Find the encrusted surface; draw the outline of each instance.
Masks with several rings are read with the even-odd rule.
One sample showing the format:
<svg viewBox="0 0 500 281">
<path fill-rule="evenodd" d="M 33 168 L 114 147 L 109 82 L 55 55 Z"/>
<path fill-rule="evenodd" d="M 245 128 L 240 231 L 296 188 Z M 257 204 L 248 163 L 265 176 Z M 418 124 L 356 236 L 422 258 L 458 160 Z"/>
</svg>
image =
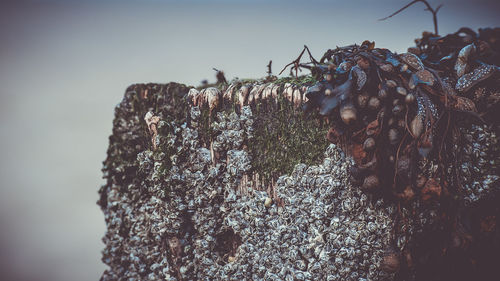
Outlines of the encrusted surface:
<svg viewBox="0 0 500 281">
<path fill-rule="evenodd" d="M 409 53 L 399 55 L 376 47 L 371 42 L 328 50 L 321 60 L 299 65 L 311 69 L 311 76 L 277 79 L 273 75 L 261 80 L 237 80 L 196 89 L 177 84 L 140 84 L 129 87 L 122 102 L 117 106 L 112 136 L 103 170 L 107 183 L 101 188 L 99 204 L 104 212 L 108 230 L 104 238 L 103 260 L 110 268 L 103 273 L 103 280 L 456 280 L 484 279 L 497 273 L 500 268 L 492 263 L 499 260 L 500 207 L 497 202 L 500 188 L 498 132 L 499 85 L 497 53 L 489 53 L 487 46 L 500 50 L 494 39 L 500 36 L 500 29 L 480 30 L 473 44 L 459 32 L 436 39 L 427 33 Z"/>
<path fill-rule="evenodd" d="M 116 280 L 125 278 L 133 280 L 187 280 L 200 279 L 235 280 L 364 280 L 383 280 L 392 275 L 391 270 L 382 270 L 382 259 L 394 251 L 391 245 L 394 207 L 384 206 L 381 200 L 374 202 L 349 182 L 348 169 L 351 163 L 334 144 L 324 149 L 317 165 L 297 164 L 289 175 L 283 173 L 277 180 L 267 183 L 253 180 L 253 163 L 248 146 L 254 138 L 254 115 L 250 106 L 243 106 L 237 112 L 230 110 L 210 114 L 207 119 L 210 124 L 209 143 L 204 142 L 200 130 L 204 130 L 203 109 L 197 106 L 189 107 L 181 97 L 190 90 L 180 84 L 162 85 L 136 85 L 130 88 L 117 110 L 114 133 L 110 140 L 109 156 L 103 169 L 108 182 L 101 190 L 100 204 L 105 214 L 108 230 L 104 238 L 103 261 L 111 267 L 103 274 L 102 280 Z M 146 115 L 151 119 L 152 114 L 160 119 L 155 128 L 141 118 Z M 283 101 L 293 115 L 294 103 Z M 179 107 L 163 107 L 174 100 Z M 142 98 L 145 88 L 149 89 L 150 97 Z M 150 139 L 155 130 L 158 136 Z"/>
</svg>

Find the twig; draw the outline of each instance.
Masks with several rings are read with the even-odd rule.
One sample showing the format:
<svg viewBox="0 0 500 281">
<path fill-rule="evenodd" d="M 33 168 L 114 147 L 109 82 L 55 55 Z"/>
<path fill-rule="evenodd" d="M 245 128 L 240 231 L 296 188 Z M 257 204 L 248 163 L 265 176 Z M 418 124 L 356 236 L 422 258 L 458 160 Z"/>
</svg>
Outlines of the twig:
<svg viewBox="0 0 500 281">
<path fill-rule="evenodd" d="M 438 34 L 437 13 L 439 10 L 443 5 L 441 4 L 435 9 L 432 8 L 429 3 L 425 0 L 414 0 L 392 14 L 384 18 L 378 20 L 382 21 L 392 17 L 401 12 L 412 5 L 418 2 L 421 2 L 425 4 L 427 8 L 424 10 L 429 11 L 433 14 L 434 30 L 435 35 L 439 35 Z"/>
<path fill-rule="evenodd" d="M 296 59 L 285 66 L 278 75 L 281 75 L 286 68 L 291 65 L 294 65 L 293 69 L 294 68 L 296 72 L 296 76 L 298 76 L 298 71 L 301 66 L 300 61 L 302 56 L 307 49 L 311 62 L 315 65 L 319 63 L 312 55 L 309 49 L 305 44 L 304 47 L 304 48 L 297 58 L 298 59 Z"/>
<path fill-rule="evenodd" d="M 217 82 L 215 83 L 220 84 L 228 84 L 223 71 L 221 70 L 219 70 L 215 68 L 212 69 L 215 71 L 216 71 L 216 76 Z"/>
<path fill-rule="evenodd" d="M 270 60 L 268 65 L 267 66 L 268 70 L 267 72 L 268 76 L 272 76 L 272 67 L 271 69 L 272 65 L 272 60 Z"/>
</svg>

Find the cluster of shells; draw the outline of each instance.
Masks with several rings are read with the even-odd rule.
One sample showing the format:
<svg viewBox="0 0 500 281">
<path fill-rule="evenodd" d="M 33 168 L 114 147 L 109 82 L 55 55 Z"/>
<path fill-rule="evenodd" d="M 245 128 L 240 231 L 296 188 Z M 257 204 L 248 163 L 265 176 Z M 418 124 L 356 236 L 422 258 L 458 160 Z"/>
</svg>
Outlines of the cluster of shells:
<svg viewBox="0 0 500 281">
<path fill-rule="evenodd" d="M 282 205 L 275 204 L 266 192 L 254 190 L 226 207 L 227 213 L 224 220 L 224 225 L 232 229 L 241 236 L 242 243 L 234 257 L 234 262 L 226 264 L 222 272 L 221 279 L 281 280 L 380 280 L 388 278 L 396 271 L 397 266 L 391 246 L 391 230 L 394 222 L 392 218 L 393 208 L 383 206 L 382 201 L 372 202 L 357 188 L 351 185 L 348 174 L 349 162 L 335 145 L 330 145 L 321 164 L 310 166 L 298 164 L 290 175 L 284 175 L 277 180 L 276 187 L 277 196 L 283 199 Z M 252 265 L 252 275 L 244 275 L 248 264 Z"/>
<path fill-rule="evenodd" d="M 478 98 L 472 94 L 478 87 L 492 83 L 497 88 L 499 67 L 486 63 L 491 49 L 486 41 L 475 38 L 469 42 L 470 38 L 452 34 L 453 38 L 462 42 L 461 47 L 448 52 L 435 63 L 429 57 L 429 53 L 436 57 L 432 44 L 411 48 L 408 53 L 396 54 L 386 49 L 374 48 L 374 44 L 366 41 L 361 46 L 355 45 L 329 50 L 323 57 L 320 64 L 315 64 L 314 68 L 319 72 L 318 82 L 307 90 L 304 111 L 318 110 L 319 114 L 328 118 L 332 125 L 327 138 L 334 143 L 345 143 L 347 138 L 348 151 L 357 163 L 352 173 L 359 181 L 364 190 L 382 194 L 406 202 L 414 200 L 439 199 L 446 184 L 451 182 L 444 171 L 451 165 L 456 169 L 451 160 L 458 150 L 449 142 L 459 139 L 456 129 L 474 121 L 478 124 L 484 123 L 482 116 L 492 113 L 486 108 L 478 109 L 475 104 L 498 94 L 489 90 Z M 470 145 L 481 146 L 485 143 L 496 143 L 496 135 L 491 133 L 485 142 L 485 137 L 469 139 Z M 498 177 L 491 175 L 481 184 L 488 186 L 482 189 L 474 188 L 478 192 L 496 184 Z M 477 154 L 479 162 L 484 163 L 489 156 L 496 165 L 498 154 L 487 155 Z M 449 40 L 445 37 L 434 39 L 438 42 Z M 462 185 L 467 194 L 470 186 Z M 427 171 L 421 167 L 433 169 Z"/>
<path fill-rule="evenodd" d="M 283 98 L 294 104 L 297 107 L 307 101 L 306 92 L 308 87 L 305 85 L 298 85 L 290 83 L 278 84 L 280 83 L 267 83 L 257 81 L 253 83 L 245 83 L 243 86 L 241 82 L 237 81 L 236 83 L 232 83 L 229 85 L 222 91 L 218 88 L 214 87 L 210 87 L 200 90 L 193 88 L 188 92 L 187 97 L 193 106 L 205 106 L 209 108 L 210 112 L 220 107 L 225 102 L 236 101 L 240 108 L 246 105 L 254 105 L 264 100 L 269 100 L 276 101 L 280 98 Z"/>
</svg>

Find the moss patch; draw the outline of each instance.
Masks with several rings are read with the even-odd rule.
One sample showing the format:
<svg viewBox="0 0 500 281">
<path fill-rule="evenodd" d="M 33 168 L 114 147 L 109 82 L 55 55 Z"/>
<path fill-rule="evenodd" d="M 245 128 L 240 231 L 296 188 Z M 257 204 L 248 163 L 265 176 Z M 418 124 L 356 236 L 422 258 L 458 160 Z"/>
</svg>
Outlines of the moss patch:
<svg viewBox="0 0 500 281">
<path fill-rule="evenodd" d="M 292 172 L 295 165 L 299 163 L 304 163 L 310 165 L 318 162 L 322 157 L 325 150 L 328 145 L 326 134 L 329 127 L 316 116 L 305 116 L 303 112 L 299 109 L 294 107 L 290 102 L 279 96 L 277 102 L 269 101 L 265 101 L 256 105 L 252 110 L 254 113 L 254 136 L 248 145 L 249 152 L 252 157 L 253 172 L 259 174 L 266 184 L 275 179 L 281 175 Z"/>
</svg>

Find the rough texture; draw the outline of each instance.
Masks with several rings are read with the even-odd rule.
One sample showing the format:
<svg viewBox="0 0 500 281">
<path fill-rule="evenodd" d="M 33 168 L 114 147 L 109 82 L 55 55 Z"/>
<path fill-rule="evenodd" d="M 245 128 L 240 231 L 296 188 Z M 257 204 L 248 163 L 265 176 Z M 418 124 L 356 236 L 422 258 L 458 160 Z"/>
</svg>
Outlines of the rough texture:
<svg viewBox="0 0 500 281">
<path fill-rule="evenodd" d="M 351 163 L 333 143 L 325 149 L 316 165 L 297 164 L 289 175 L 283 174 L 274 183 L 252 180 L 253 162 L 247 147 L 254 137 L 254 118 L 251 106 L 243 106 L 238 113 L 230 110 L 215 113 L 209 118 L 212 140 L 206 147 L 202 146 L 203 114 L 198 106 L 179 108 L 162 108 L 171 102 L 183 105 L 186 100 L 179 98 L 190 89 L 176 84 L 162 85 L 136 85 L 130 88 L 116 111 L 114 134 L 110 139 L 109 156 L 103 169 L 108 182 L 101 190 L 100 204 L 105 213 L 108 230 L 104 238 L 103 261 L 111 267 L 103 275 L 102 280 L 115 280 L 123 278 L 134 280 L 187 280 L 213 278 L 220 280 L 320 280 L 378 280 L 386 278 L 393 273 L 381 270 L 382 259 L 391 252 L 394 207 L 385 206 L 381 200 L 373 201 L 350 183 L 348 169 Z M 147 115 L 151 119 L 150 109 L 160 118 L 156 130 L 158 135 L 151 140 L 152 126 L 140 116 Z M 160 91 L 143 99 L 145 87 L 151 92 Z M 294 115 L 293 103 L 285 105 Z M 182 109 L 189 115 L 181 117 Z"/>
<path fill-rule="evenodd" d="M 480 31 L 473 45 L 459 32 L 440 38 L 425 33 L 411 53 L 398 55 L 368 42 L 327 51 L 321 60 L 294 66 L 311 68 L 312 76 L 276 79 L 272 75 L 263 80 L 226 82 L 198 89 L 176 84 L 140 84 L 129 87 L 123 100 L 117 107 L 108 154 L 103 170 L 107 183 L 101 188 L 99 204 L 104 212 L 108 229 L 104 239 L 103 261 L 110 267 L 102 276 L 103 280 L 449 280 L 487 279 L 500 269 L 494 262 L 500 260 L 500 207 L 498 203 L 500 186 L 498 133 L 499 79 L 495 38 L 500 37 L 500 29 Z M 475 59 L 476 54 L 490 66 Z M 490 44 L 493 52 L 483 47 Z"/>
</svg>

